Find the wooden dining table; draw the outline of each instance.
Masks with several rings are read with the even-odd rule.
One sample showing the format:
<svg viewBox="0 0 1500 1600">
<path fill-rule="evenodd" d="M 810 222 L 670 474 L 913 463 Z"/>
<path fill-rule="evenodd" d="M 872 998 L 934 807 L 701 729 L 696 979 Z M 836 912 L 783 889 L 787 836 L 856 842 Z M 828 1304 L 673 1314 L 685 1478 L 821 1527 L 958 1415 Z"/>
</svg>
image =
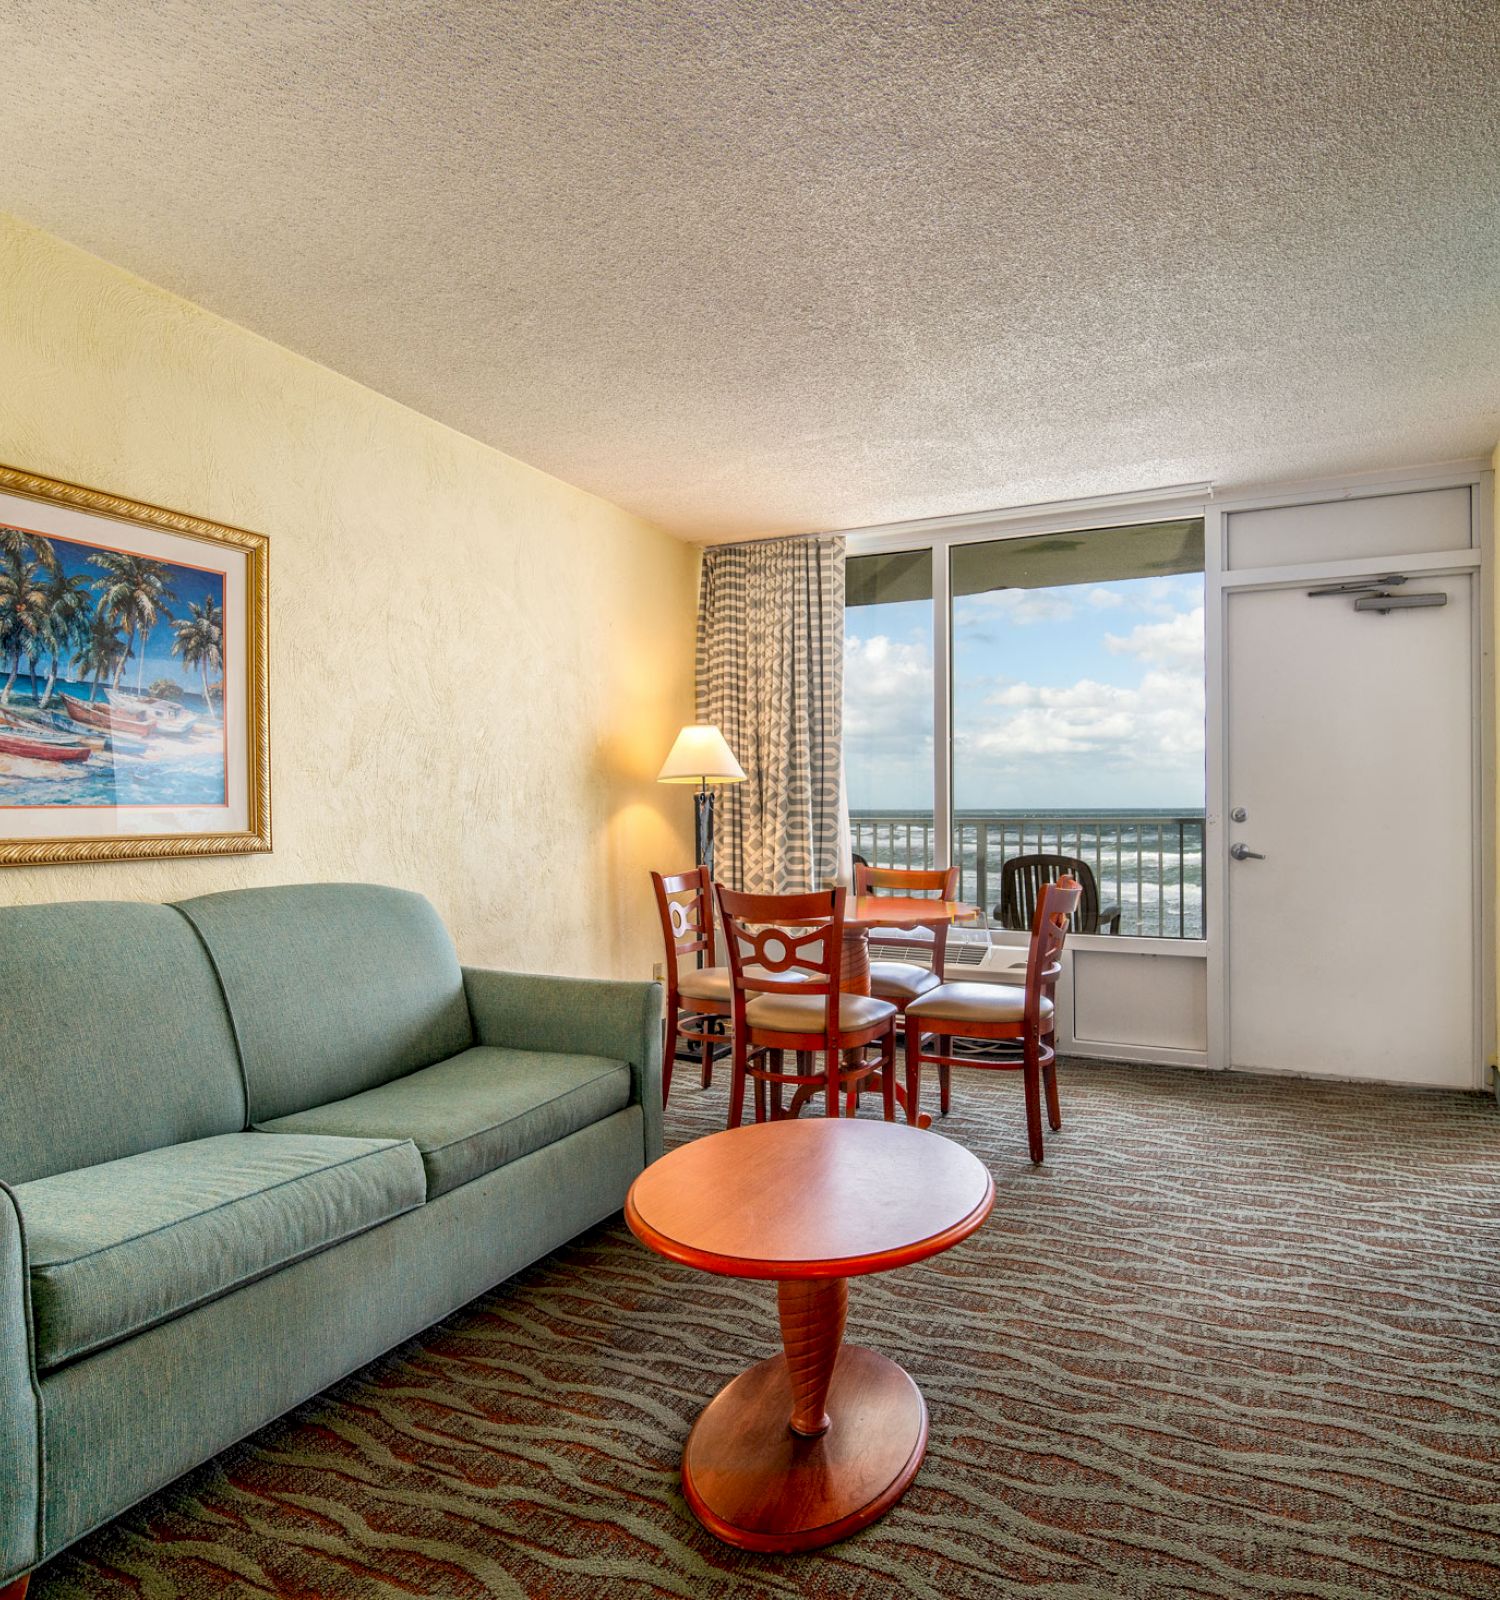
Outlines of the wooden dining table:
<svg viewBox="0 0 1500 1600">
<path fill-rule="evenodd" d="M 871 993 L 869 943 L 871 930 L 877 928 L 912 928 L 936 922 L 954 922 L 978 914 L 980 908 L 962 901 L 938 900 L 916 896 L 876 895 L 850 895 L 846 901 L 839 985 L 845 992 L 866 995 Z"/>
</svg>

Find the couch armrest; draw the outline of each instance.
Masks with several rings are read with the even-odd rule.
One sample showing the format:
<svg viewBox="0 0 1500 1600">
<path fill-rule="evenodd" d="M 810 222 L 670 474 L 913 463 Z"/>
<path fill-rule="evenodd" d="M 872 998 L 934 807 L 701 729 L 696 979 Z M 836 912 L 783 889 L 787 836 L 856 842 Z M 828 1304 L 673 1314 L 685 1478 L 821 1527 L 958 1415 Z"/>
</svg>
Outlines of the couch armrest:
<svg viewBox="0 0 1500 1600">
<path fill-rule="evenodd" d="M 648 1165 L 662 1153 L 662 987 L 659 983 L 598 980 L 515 973 L 465 967 L 463 974 L 473 1024 L 479 1044 L 600 1056 L 629 1063 L 632 1076 L 632 1101 L 642 1105 L 645 1125 L 645 1160 Z"/>
<path fill-rule="evenodd" d="M 0 1181 L 0 1484 L 0 1585 L 34 1567 L 40 1560 L 39 1536 L 42 1452 L 39 1396 L 36 1382 L 30 1311 L 28 1266 L 20 1210 L 13 1191 Z"/>
</svg>

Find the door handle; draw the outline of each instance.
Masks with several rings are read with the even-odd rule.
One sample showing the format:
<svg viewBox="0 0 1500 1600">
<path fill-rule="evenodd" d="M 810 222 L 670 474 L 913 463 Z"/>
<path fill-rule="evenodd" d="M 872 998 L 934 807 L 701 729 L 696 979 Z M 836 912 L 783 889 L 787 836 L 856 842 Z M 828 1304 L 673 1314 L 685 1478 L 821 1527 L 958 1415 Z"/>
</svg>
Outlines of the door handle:
<svg viewBox="0 0 1500 1600">
<path fill-rule="evenodd" d="M 1229 854 L 1233 860 L 1242 861 L 1251 859 L 1262 860 L 1267 859 L 1263 854 L 1252 850 L 1246 845 L 1242 843 L 1236 843 L 1230 846 Z"/>
</svg>

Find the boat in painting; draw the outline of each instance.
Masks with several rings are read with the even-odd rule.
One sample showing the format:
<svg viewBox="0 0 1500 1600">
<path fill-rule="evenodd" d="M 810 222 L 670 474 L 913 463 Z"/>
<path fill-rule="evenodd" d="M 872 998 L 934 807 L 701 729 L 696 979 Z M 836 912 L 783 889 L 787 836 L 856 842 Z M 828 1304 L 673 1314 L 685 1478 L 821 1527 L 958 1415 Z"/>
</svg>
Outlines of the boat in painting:
<svg viewBox="0 0 1500 1600">
<path fill-rule="evenodd" d="M 89 745 L 80 741 L 70 740 L 61 735 L 32 731 L 21 732 L 10 726 L 0 726 L 0 755 L 29 760 L 67 763 L 86 762 L 93 753 Z"/>
<path fill-rule="evenodd" d="M 144 736 L 117 729 L 99 729 L 80 724 L 63 712 L 48 712 L 42 714 L 52 728 L 100 748 L 127 754 L 143 754 L 151 747 Z"/>
<path fill-rule="evenodd" d="M 71 717 L 79 723 L 111 732 L 122 731 L 146 738 L 155 730 L 155 719 L 147 712 L 137 712 L 107 703 L 90 703 L 64 693 L 61 697 Z"/>
<path fill-rule="evenodd" d="M 98 728 L 79 723 L 64 712 L 16 705 L 0 710 L 0 727 L 7 726 L 22 732 L 39 729 L 49 733 L 61 733 L 96 750 L 111 750 L 126 754 L 143 754 L 150 748 L 145 738 L 116 729 Z"/>
<path fill-rule="evenodd" d="M 121 688 L 107 692 L 106 706 L 112 716 L 150 722 L 156 731 L 175 737 L 187 736 L 201 721 L 198 714 L 175 702 L 160 698 L 136 694 Z"/>
</svg>

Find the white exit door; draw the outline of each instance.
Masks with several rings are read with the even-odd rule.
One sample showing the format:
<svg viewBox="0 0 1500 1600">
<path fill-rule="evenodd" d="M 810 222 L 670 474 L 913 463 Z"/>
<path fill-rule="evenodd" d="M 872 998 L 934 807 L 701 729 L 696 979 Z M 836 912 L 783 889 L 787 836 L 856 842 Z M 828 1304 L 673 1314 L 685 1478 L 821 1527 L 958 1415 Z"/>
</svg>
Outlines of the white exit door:
<svg viewBox="0 0 1500 1600">
<path fill-rule="evenodd" d="M 1379 614 L 1355 610 L 1352 596 L 1310 598 L 1311 585 L 1230 591 L 1225 617 L 1226 755 L 1224 806 L 1229 1064 L 1236 1068 L 1475 1088 L 1480 1035 L 1476 992 L 1480 855 L 1476 810 L 1475 613 L 1472 573 L 1423 577 L 1415 564 L 1404 590 L 1446 595 L 1444 607 Z"/>
</svg>

